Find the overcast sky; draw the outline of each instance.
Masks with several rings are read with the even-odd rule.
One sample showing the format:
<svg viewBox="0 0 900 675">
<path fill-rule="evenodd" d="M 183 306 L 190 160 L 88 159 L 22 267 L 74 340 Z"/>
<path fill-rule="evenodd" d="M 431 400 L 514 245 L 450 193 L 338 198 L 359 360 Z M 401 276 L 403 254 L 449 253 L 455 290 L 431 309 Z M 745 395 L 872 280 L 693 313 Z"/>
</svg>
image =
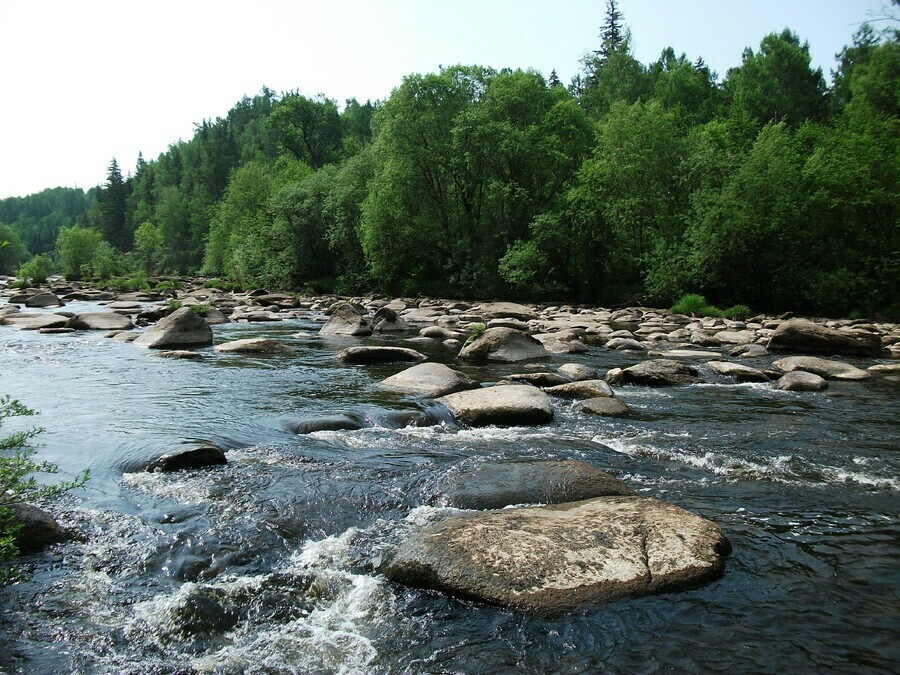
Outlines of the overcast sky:
<svg viewBox="0 0 900 675">
<path fill-rule="evenodd" d="M 322 92 L 341 103 L 351 96 L 361 100 L 386 98 L 407 73 L 436 71 L 441 65 L 464 64 L 536 69 L 546 75 L 554 68 L 566 84 L 577 71 L 582 54 L 597 47 L 605 0 L 260 0 L 237 2 L 230 0 L 0 0 L 0 197 L 23 195 L 59 185 L 89 188 L 104 181 L 109 160 L 115 156 L 125 173 L 135 165 L 138 151 L 151 160 L 177 140 L 191 138 L 195 122 L 224 115 L 243 95 L 254 95 L 264 85 L 276 91 L 299 90 L 307 94 Z M 757 47 L 763 35 L 790 27 L 809 43 L 814 65 L 822 68 L 829 81 L 835 53 L 848 43 L 861 22 L 880 13 L 889 0 L 619 0 L 625 23 L 632 29 L 634 54 L 643 63 L 654 61 L 665 46 L 703 59 L 721 75 L 739 63 L 744 47 Z"/>
</svg>

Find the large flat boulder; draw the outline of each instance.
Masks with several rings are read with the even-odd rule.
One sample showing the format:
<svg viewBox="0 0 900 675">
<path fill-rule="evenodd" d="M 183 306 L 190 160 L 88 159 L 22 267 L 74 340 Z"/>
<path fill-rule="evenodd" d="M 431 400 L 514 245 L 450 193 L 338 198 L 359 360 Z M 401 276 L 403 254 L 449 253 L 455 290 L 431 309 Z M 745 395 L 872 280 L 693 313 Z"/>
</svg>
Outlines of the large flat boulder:
<svg viewBox="0 0 900 675">
<path fill-rule="evenodd" d="M 131 343 L 135 345 L 157 349 L 166 349 L 190 346 L 204 346 L 213 345 L 212 330 L 203 318 L 199 316 L 188 307 L 182 307 L 164 318 Z"/>
<path fill-rule="evenodd" d="M 359 346 L 343 349 L 334 356 L 339 362 L 355 364 L 365 364 L 399 362 L 413 362 L 422 361 L 427 358 L 423 353 L 407 348 L 384 346 Z"/>
<path fill-rule="evenodd" d="M 457 392 L 479 388 L 480 384 L 468 376 L 443 364 L 437 363 L 423 363 L 407 369 L 387 378 L 380 383 L 382 387 L 400 392 L 434 398 Z"/>
<path fill-rule="evenodd" d="M 730 545 L 715 523 L 660 500 L 633 496 L 613 496 L 555 505 L 456 515 L 418 531 L 400 545 L 384 572 L 389 579 L 416 587 L 434 589 L 454 595 L 553 616 L 625 597 L 677 590 L 702 584 L 721 575 Z"/>
<path fill-rule="evenodd" d="M 872 375 L 866 371 L 846 363 L 809 356 L 794 356 L 777 360 L 773 363 L 774 367 L 783 372 L 802 371 L 812 373 L 829 380 L 842 380 L 851 381 L 869 379 Z"/>
<path fill-rule="evenodd" d="M 128 316 L 114 312 L 89 312 L 75 315 L 68 320 L 66 327 L 78 330 L 103 330 L 107 331 L 118 330 L 127 330 L 135 325 Z"/>
<path fill-rule="evenodd" d="M 278 340 L 267 338 L 247 338 L 227 342 L 217 345 L 213 350 L 222 353 L 238 353 L 267 354 L 286 353 L 292 351 L 291 346 Z"/>
<path fill-rule="evenodd" d="M 475 312 L 480 315 L 486 320 L 504 318 L 508 318 L 526 321 L 538 318 L 536 312 L 532 309 L 526 306 L 520 304 L 509 302 L 492 302 L 490 303 L 484 303 L 474 308 Z"/>
<path fill-rule="evenodd" d="M 714 372 L 721 375 L 734 378 L 737 382 L 765 382 L 769 381 L 768 376 L 760 370 L 741 364 L 725 361 L 717 361 L 708 361 L 706 365 Z"/>
<path fill-rule="evenodd" d="M 49 292 L 42 292 L 30 296 L 25 299 L 24 303 L 26 307 L 31 308 L 59 307 L 64 305 L 64 302 L 57 296 L 53 293 Z"/>
<path fill-rule="evenodd" d="M 701 381 L 696 368 L 672 359 L 651 359 L 625 369 L 613 369 L 607 372 L 605 379 L 610 385 L 623 385 L 666 386 L 697 383 Z"/>
<path fill-rule="evenodd" d="M 780 324 L 771 336 L 767 345 L 768 351 L 796 352 L 795 353 L 873 357 L 877 356 L 882 352 L 881 336 L 867 331 L 843 329 L 832 329 L 804 319 L 791 319 Z"/>
<path fill-rule="evenodd" d="M 455 419 L 466 425 L 474 427 L 493 425 L 512 426 L 542 424 L 550 422 L 553 418 L 553 410 L 549 396 L 539 389 L 529 385 L 500 385 L 492 387 L 459 392 L 440 397 L 439 402 L 446 406 Z"/>
<path fill-rule="evenodd" d="M 371 334 L 371 329 L 366 321 L 357 309 L 351 303 L 343 303 L 335 307 L 327 320 L 320 330 L 320 334 L 327 335 L 364 336 Z"/>
<path fill-rule="evenodd" d="M 65 327 L 70 317 L 55 314 L 45 313 L 28 313 L 12 312 L 0 317 L 0 324 L 5 325 L 10 325 L 16 328 L 24 330 L 39 330 L 49 328 L 61 328 Z"/>
<path fill-rule="evenodd" d="M 573 460 L 484 464 L 471 469 L 458 472 L 441 480 L 428 502 L 463 509 L 497 509 L 516 504 L 554 504 L 614 495 L 634 495 L 633 491 L 627 485 L 608 474 L 584 462 Z"/>
<path fill-rule="evenodd" d="M 630 417 L 633 413 L 632 409 L 625 403 L 616 398 L 606 397 L 589 398 L 581 402 L 578 406 L 579 412 L 605 417 Z"/>
<path fill-rule="evenodd" d="M 773 388 L 780 390 L 791 391 L 821 391 L 828 387 L 827 380 L 816 374 L 798 370 L 789 372 L 784 375 L 773 384 Z"/>
<path fill-rule="evenodd" d="M 594 379 L 566 383 L 546 388 L 545 391 L 552 396 L 571 399 L 585 399 L 601 397 L 613 397 L 614 394 L 611 387 L 606 381 L 599 379 Z"/>
<path fill-rule="evenodd" d="M 525 333 L 514 329 L 502 327 L 486 329 L 483 334 L 464 347 L 459 354 L 459 358 L 473 360 L 483 360 L 505 362 L 514 362 L 539 358 L 545 358 L 550 355 L 546 348 L 539 341 Z"/>
</svg>

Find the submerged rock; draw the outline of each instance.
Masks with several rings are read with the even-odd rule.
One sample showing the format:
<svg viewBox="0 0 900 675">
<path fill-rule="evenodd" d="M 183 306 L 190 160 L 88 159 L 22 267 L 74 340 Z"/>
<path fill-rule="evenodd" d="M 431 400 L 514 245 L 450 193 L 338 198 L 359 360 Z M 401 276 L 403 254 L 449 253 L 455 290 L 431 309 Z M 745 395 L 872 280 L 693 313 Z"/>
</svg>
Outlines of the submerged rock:
<svg viewBox="0 0 900 675">
<path fill-rule="evenodd" d="M 784 372 L 803 371 L 816 374 L 826 379 L 851 381 L 867 379 L 871 377 L 870 373 L 847 363 L 808 356 L 795 356 L 777 360 L 773 363 L 774 367 Z"/>
<path fill-rule="evenodd" d="M 22 527 L 15 533 L 14 540 L 20 554 L 25 555 L 39 552 L 56 543 L 60 543 L 71 539 L 69 533 L 59 526 L 52 514 L 42 509 L 32 505 L 23 503 L 16 503 L 9 505 L 13 521 Z"/>
<path fill-rule="evenodd" d="M 484 464 L 443 479 L 428 502 L 463 509 L 497 509 L 516 504 L 554 504 L 614 495 L 633 495 L 634 491 L 625 484 L 606 473 L 584 462 L 573 460 L 558 461 L 522 462 L 495 464 Z"/>
<path fill-rule="evenodd" d="M 683 384 L 693 384 L 701 381 L 695 368 L 681 362 L 669 359 L 652 359 L 625 369 L 612 369 L 606 375 L 605 380 L 612 385 L 622 385 L 667 386 Z"/>
<path fill-rule="evenodd" d="M 493 425 L 512 426 L 542 424 L 550 422 L 553 418 L 553 411 L 549 396 L 539 389 L 528 385 L 501 385 L 492 387 L 449 394 L 439 399 L 449 410 L 455 419 L 466 425 L 475 427 Z"/>
<path fill-rule="evenodd" d="M 199 316 L 188 307 L 182 307 L 165 317 L 135 340 L 131 344 L 156 349 L 164 349 L 172 347 L 199 346 L 213 345 L 212 330 L 203 318 Z"/>
<path fill-rule="evenodd" d="M 539 341 L 523 332 L 508 328 L 499 327 L 486 329 L 483 334 L 462 349 L 459 354 L 459 358 L 466 359 L 511 362 L 548 357 L 549 353 Z"/>
<path fill-rule="evenodd" d="M 552 616 L 624 597 L 676 590 L 701 584 L 721 575 L 730 545 L 715 523 L 657 499 L 629 496 L 613 496 L 555 505 L 457 515 L 421 530 L 402 543 L 384 571 L 388 578 L 411 586 L 440 590 L 450 594 Z"/>
<path fill-rule="evenodd" d="M 868 357 L 879 356 L 882 347 L 881 337 L 874 333 L 858 330 L 841 330 L 833 329 L 802 319 L 791 319 L 780 324 L 771 336 L 767 345 L 768 351 L 782 351 L 812 354 L 826 354 Z"/>
<path fill-rule="evenodd" d="M 434 398 L 461 391 L 480 388 L 480 384 L 468 376 L 443 364 L 437 363 L 423 363 L 402 371 L 382 381 L 380 385 L 384 388 L 425 397 Z"/>
<path fill-rule="evenodd" d="M 246 338 L 232 341 L 220 344 L 215 347 L 214 351 L 222 353 L 244 353 L 263 354 L 284 353 L 292 351 L 291 346 L 277 340 L 266 338 Z"/>
<path fill-rule="evenodd" d="M 291 429 L 298 434 L 307 434 L 322 431 L 357 430 L 363 428 L 363 423 L 358 417 L 344 414 L 335 415 L 311 419 L 298 422 L 292 424 Z"/>
<path fill-rule="evenodd" d="M 399 362 L 411 362 L 422 361 L 427 358 L 424 354 L 412 349 L 407 348 L 383 346 L 360 346 L 343 349 L 334 356 L 340 362 L 355 364 L 365 364 Z"/>
<path fill-rule="evenodd" d="M 227 460 L 223 450 L 212 446 L 206 446 L 188 450 L 166 454 L 154 460 L 147 465 L 146 470 L 150 472 L 162 472 L 166 473 L 227 464 Z"/>
</svg>

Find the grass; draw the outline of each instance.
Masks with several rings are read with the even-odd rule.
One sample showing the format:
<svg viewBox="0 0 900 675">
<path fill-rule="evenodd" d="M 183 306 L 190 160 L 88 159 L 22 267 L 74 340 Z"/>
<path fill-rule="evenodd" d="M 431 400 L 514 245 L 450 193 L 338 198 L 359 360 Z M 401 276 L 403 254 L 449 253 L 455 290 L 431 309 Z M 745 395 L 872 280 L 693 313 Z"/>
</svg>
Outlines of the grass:
<svg viewBox="0 0 900 675">
<path fill-rule="evenodd" d="M 726 318 L 732 320 L 743 320 L 749 317 L 751 312 L 750 308 L 745 305 L 734 305 L 724 310 L 708 303 L 704 296 L 697 294 L 685 294 L 671 308 L 671 313 L 699 317 L 709 317 Z"/>
</svg>

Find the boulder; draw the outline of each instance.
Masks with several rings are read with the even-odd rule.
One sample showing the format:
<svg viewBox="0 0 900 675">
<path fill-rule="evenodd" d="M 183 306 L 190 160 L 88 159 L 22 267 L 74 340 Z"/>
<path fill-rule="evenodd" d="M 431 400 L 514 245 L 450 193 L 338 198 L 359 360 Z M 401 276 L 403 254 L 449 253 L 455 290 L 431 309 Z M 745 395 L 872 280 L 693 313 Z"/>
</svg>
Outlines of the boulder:
<svg viewBox="0 0 900 675">
<path fill-rule="evenodd" d="M 606 342 L 606 348 L 614 350 L 627 351 L 647 351 L 647 345 L 632 338 L 613 338 Z"/>
<path fill-rule="evenodd" d="M 59 328 L 66 327 L 69 317 L 56 314 L 44 313 L 22 313 L 16 312 L 6 314 L 0 318 L 0 324 L 5 325 L 10 325 L 16 328 L 24 330 L 38 330 L 48 328 Z"/>
<path fill-rule="evenodd" d="M 372 331 L 377 332 L 404 331 L 409 329 L 409 324 L 392 308 L 385 306 L 377 310 L 373 317 L 372 324 Z"/>
<path fill-rule="evenodd" d="M 28 296 L 25 300 L 24 303 L 27 308 L 36 308 L 59 307 L 64 305 L 63 301 L 53 293 L 47 292 L 43 292 Z"/>
<path fill-rule="evenodd" d="M 745 345 L 753 343 L 756 338 L 755 334 L 751 331 L 747 330 L 738 331 L 724 330 L 714 334 L 715 339 L 716 338 L 723 344 Z"/>
<path fill-rule="evenodd" d="M 588 351 L 588 347 L 581 340 L 575 339 L 565 339 L 557 333 L 545 333 L 533 335 L 534 339 L 541 343 L 550 354 L 571 354 L 582 353 Z"/>
<path fill-rule="evenodd" d="M 195 360 L 200 360 L 204 357 L 199 352 L 186 350 L 162 350 L 151 353 L 153 356 L 170 359 Z"/>
<path fill-rule="evenodd" d="M 539 318 L 533 309 L 520 304 L 509 302 L 493 302 L 491 303 L 483 303 L 474 309 L 479 314 L 486 320 L 505 318 L 515 319 L 525 321 Z"/>
<path fill-rule="evenodd" d="M 599 379 L 571 382 L 550 387 L 544 390 L 550 395 L 570 399 L 586 399 L 602 397 L 613 397 L 614 394 L 610 386 L 606 381 Z"/>
<path fill-rule="evenodd" d="M 156 349 L 165 349 L 173 347 L 198 346 L 213 345 L 212 330 L 203 318 L 199 316 L 188 307 L 182 307 L 165 317 L 135 340 L 131 344 Z"/>
<path fill-rule="evenodd" d="M 508 328 L 498 327 L 486 329 L 482 335 L 464 347 L 459 354 L 459 358 L 464 359 L 497 361 L 504 362 L 514 362 L 531 359 L 548 357 L 549 353 L 539 341 L 523 332 Z"/>
<path fill-rule="evenodd" d="M 149 463 L 145 469 L 150 472 L 162 472 L 166 473 L 223 465 L 227 463 L 224 451 L 215 447 L 207 446 L 189 450 L 165 454 Z"/>
<path fill-rule="evenodd" d="M 362 421 L 354 415 L 340 414 L 306 420 L 291 424 L 291 429 L 298 434 L 308 434 L 321 431 L 358 430 L 363 427 Z"/>
<path fill-rule="evenodd" d="M 513 382 L 519 382 L 528 384 L 539 387 L 552 387 L 570 382 L 571 381 L 559 374 L 544 372 L 535 372 L 533 373 L 514 374 L 507 377 L 506 379 Z"/>
<path fill-rule="evenodd" d="M 777 360 L 773 363 L 774 367 L 783 372 L 803 371 L 816 374 L 828 380 L 847 380 L 851 381 L 869 379 L 872 375 L 866 371 L 846 363 L 809 356 L 795 356 Z"/>
<path fill-rule="evenodd" d="M 671 359 L 651 359 L 625 369 L 613 369 L 607 373 L 605 378 L 606 382 L 612 385 L 622 385 L 667 386 L 683 384 L 692 384 L 702 381 L 698 376 L 697 370 L 691 366 Z"/>
<path fill-rule="evenodd" d="M 492 387 L 458 392 L 441 397 L 439 401 L 447 407 L 455 419 L 466 425 L 474 427 L 493 425 L 512 426 L 542 424 L 550 422 L 553 418 L 553 410 L 549 396 L 539 389 L 528 385 L 501 385 Z"/>
<path fill-rule="evenodd" d="M 134 326 L 131 320 L 128 316 L 113 312 L 90 312 L 88 313 L 76 314 L 69 319 L 66 326 L 77 330 L 104 330 L 108 331 L 117 330 L 127 330 Z"/>
<path fill-rule="evenodd" d="M 617 417 L 626 417 L 632 415 L 632 409 L 626 404 L 618 399 L 609 397 L 598 397 L 585 400 L 579 404 L 577 409 L 581 412 L 600 416 Z"/>
<path fill-rule="evenodd" d="M 468 376 L 443 364 L 437 363 L 423 363 L 407 369 L 387 378 L 380 383 L 382 387 L 400 392 L 434 398 L 461 391 L 479 388 L 480 384 Z"/>
<path fill-rule="evenodd" d="M 554 504 L 614 495 L 633 495 L 634 491 L 625 484 L 606 473 L 584 462 L 573 460 L 503 463 L 489 463 L 456 473 L 439 481 L 435 493 L 428 499 L 429 503 L 464 509 L 497 509 L 516 504 Z"/>
<path fill-rule="evenodd" d="M 580 381 L 594 379 L 598 379 L 599 375 L 595 368 L 582 364 L 572 363 L 567 363 L 559 367 L 557 371 L 565 377 L 573 381 Z"/>
<path fill-rule="evenodd" d="M 366 321 L 355 307 L 349 303 L 342 303 L 336 307 L 320 330 L 320 334 L 325 335 L 365 336 L 371 334 L 371 330 Z"/>
<path fill-rule="evenodd" d="M 60 526 L 49 512 L 35 506 L 23 503 L 9 504 L 13 522 L 21 526 L 15 534 L 14 540 L 20 554 L 25 555 L 39 552 L 44 550 L 53 544 L 68 541 L 72 537 Z"/>
<path fill-rule="evenodd" d="M 712 370 L 718 374 L 729 377 L 732 377 L 739 382 L 766 382 L 770 380 L 762 371 L 740 364 L 723 361 L 709 361 L 706 365 Z"/>
<path fill-rule="evenodd" d="M 769 352 L 764 346 L 757 344 L 747 344 L 745 345 L 739 345 L 734 347 L 728 351 L 728 356 L 743 358 L 755 358 L 768 356 Z"/>
<path fill-rule="evenodd" d="M 613 496 L 555 505 L 460 514 L 421 529 L 401 544 L 384 570 L 387 578 L 410 586 L 439 590 L 457 596 L 507 606 L 551 617 L 625 597 L 678 590 L 707 582 L 720 576 L 724 570 L 724 557 L 731 548 L 716 523 L 656 499 L 632 496 Z"/>
<path fill-rule="evenodd" d="M 833 329 L 802 319 L 791 319 L 780 324 L 770 337 L 767 347 L 770 351 L 795 352 L 810 354 L 827 354 L 867 357 L 879 356 L 882 347 L 880 335 L 866 331 L 843 329 Z"/>
<path fill-rule="evenodd" d="M 419 331 L 419 335 L 426 338 L 442 340 L 455 339 L 462 337 L 462 334 L 456 331 L 453 331 L 443 326 L 428 326 L 424 327 Z"/>
<path fill-rule="evenodd" d="M 246 338 L 223 343 L 216 346 L 214 350 L 221 353 L 243 353 L 262 354 L 285 353 L 292 351 L 290 346 L 277 340 L 266 338 Z"/>
<path fill-rule="evenodd" d="M 820 391 L 824 389 L 828 386 L 826 380 L 815 374 L 803 371 L 792 371 L 783 376 L 774 383 L 773 388 L 780 390 L 793 391 Z"/>
<path fill-rule="evenodd" d="M 355 364 L 365 364 L 399 362 L 413 362 L 422 361 L 427 358 L 424 354 L 412 349 L 407 348 L 383 346 L 360 346 L 343 349 L 334 356 L 339 362 Z"/>
<path fill-rule="evenodd" d="M 390 411 L 378 416 L 375 420 L 377 425 L 390 429 L 396 429 L 410 427 L 424 427 L 435 426 L 441 422 L 438 418 L 426 412 L 413 410 L 411 411 Z"/>
</svg>

